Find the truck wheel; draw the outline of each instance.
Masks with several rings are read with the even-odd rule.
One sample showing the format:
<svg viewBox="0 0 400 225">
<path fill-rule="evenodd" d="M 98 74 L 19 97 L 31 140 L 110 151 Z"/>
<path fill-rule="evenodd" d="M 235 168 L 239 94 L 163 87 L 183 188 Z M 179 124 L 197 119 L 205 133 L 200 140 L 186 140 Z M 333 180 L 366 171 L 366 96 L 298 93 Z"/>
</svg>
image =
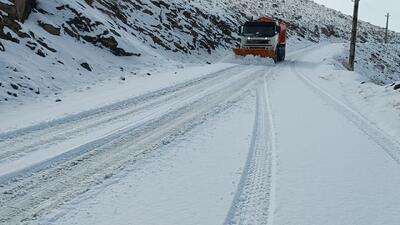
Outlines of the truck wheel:
<svg viewBox="0 0 400 225">
<path fill-rule="evenodd" d="M 280 62 L 285 60 L 285 46 L 281 45 L 277 47 L 277 62 Z"/>
<path fill-rule="evenodd" d="M 275 57 L 273 59 L 275 64 L 276 63 L 280 62 L 280 53 L 279 46 L 277 46 L 275 52 Z"/>
<path fill-rule="evenodd" d="M 285 61 L 286 51 L 286 47 L 284 46 L 280 46 L 280 50 L 281 52 L 280 57 L 281 61 Z"/>
</svg>

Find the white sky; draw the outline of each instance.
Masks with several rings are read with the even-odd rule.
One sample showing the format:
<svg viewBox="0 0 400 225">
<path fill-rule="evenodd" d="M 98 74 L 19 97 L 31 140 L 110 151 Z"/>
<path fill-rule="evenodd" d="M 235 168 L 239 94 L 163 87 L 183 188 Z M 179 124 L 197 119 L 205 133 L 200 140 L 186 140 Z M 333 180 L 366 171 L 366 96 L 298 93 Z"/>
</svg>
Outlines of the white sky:
<svg viewBox="0 0 400 225">
<path fill-rule="evenodd" d="M 386 27 L 386 19 L 385 15 L 389 12 L 391 15 L 389 23 L 389 29 L 394 30 L 400 32 L 400 0 L 360 0 L 359 18 L 363 20 L 382 27 Z M 324 5 L 330 8 L 333 8 L 342 12 L 352 16 L 354 3 L 350 0 L 313 0 L 316 2 Z"/>
</svg>

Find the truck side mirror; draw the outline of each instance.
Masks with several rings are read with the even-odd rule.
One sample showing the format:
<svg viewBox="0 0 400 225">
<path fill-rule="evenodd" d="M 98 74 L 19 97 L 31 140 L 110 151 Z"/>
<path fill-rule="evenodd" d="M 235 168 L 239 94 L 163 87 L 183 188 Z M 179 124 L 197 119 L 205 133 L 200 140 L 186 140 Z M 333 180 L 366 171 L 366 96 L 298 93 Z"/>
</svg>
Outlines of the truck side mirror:
<svg viewBox="0 0 400 225">
<path fill-rule="evenodd" d="M 238 33 L 240 36 L 243 32 L 243 26 L 240 26 L 238 29 Z"/>
</svg>

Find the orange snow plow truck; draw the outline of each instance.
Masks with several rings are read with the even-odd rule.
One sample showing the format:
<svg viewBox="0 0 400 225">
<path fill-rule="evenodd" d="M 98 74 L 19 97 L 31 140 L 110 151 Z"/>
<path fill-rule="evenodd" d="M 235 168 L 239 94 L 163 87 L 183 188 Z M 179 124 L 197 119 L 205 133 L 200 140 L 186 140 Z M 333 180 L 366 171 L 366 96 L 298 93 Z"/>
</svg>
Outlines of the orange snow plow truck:
<svg viewBox="0 0 400 225">
<path fill-rule="evenodd" d="M 241 36 L 241 40 L 240 47 L 234 49 L 234 53 L 238 56 L 249 56 L 247 55 L 259 56 L 265 58 L 272 58 L 276 62 L 285 61 L 286 43 L 286 39 L 287 27 L 286 23 L 282 21 L 278 21 L 272 18 L 263 17 L 256 20 L 247 22 L 239 28 L 239 35 Z"/>
</svg>

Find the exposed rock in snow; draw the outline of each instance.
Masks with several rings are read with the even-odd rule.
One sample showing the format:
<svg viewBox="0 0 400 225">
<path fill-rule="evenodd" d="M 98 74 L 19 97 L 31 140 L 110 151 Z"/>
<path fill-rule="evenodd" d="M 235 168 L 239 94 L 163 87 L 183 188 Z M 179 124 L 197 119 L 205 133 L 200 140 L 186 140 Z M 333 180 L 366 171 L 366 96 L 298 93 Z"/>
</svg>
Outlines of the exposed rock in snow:
<svg viewBox="0 0 400 225">
<path fill-rule="evenodd" d="M 56 27 L 50 24 L 45 23 L 39 20 L 38 23 L 39 27 L 40 26 L 49 33 L 53 35 L 59 36 L 60 34 L 60 30 L 62 30 L 58 27 Z"/>
<path fill-rule="evenodd" d="M 86 63 L 81 63 L 80 65 L 87 70 L 91 72 L 92 70 L 92 69 L 89 64 L 85 62 Z"/>
<path fill-rule="evenodd" d="M 23 22 L 27 19 L 32 11 L 36 6 L 36 0 L 14 0 L 15 10 L 16 8 L 16 14 L 18 21 Z"/>
</svg>

